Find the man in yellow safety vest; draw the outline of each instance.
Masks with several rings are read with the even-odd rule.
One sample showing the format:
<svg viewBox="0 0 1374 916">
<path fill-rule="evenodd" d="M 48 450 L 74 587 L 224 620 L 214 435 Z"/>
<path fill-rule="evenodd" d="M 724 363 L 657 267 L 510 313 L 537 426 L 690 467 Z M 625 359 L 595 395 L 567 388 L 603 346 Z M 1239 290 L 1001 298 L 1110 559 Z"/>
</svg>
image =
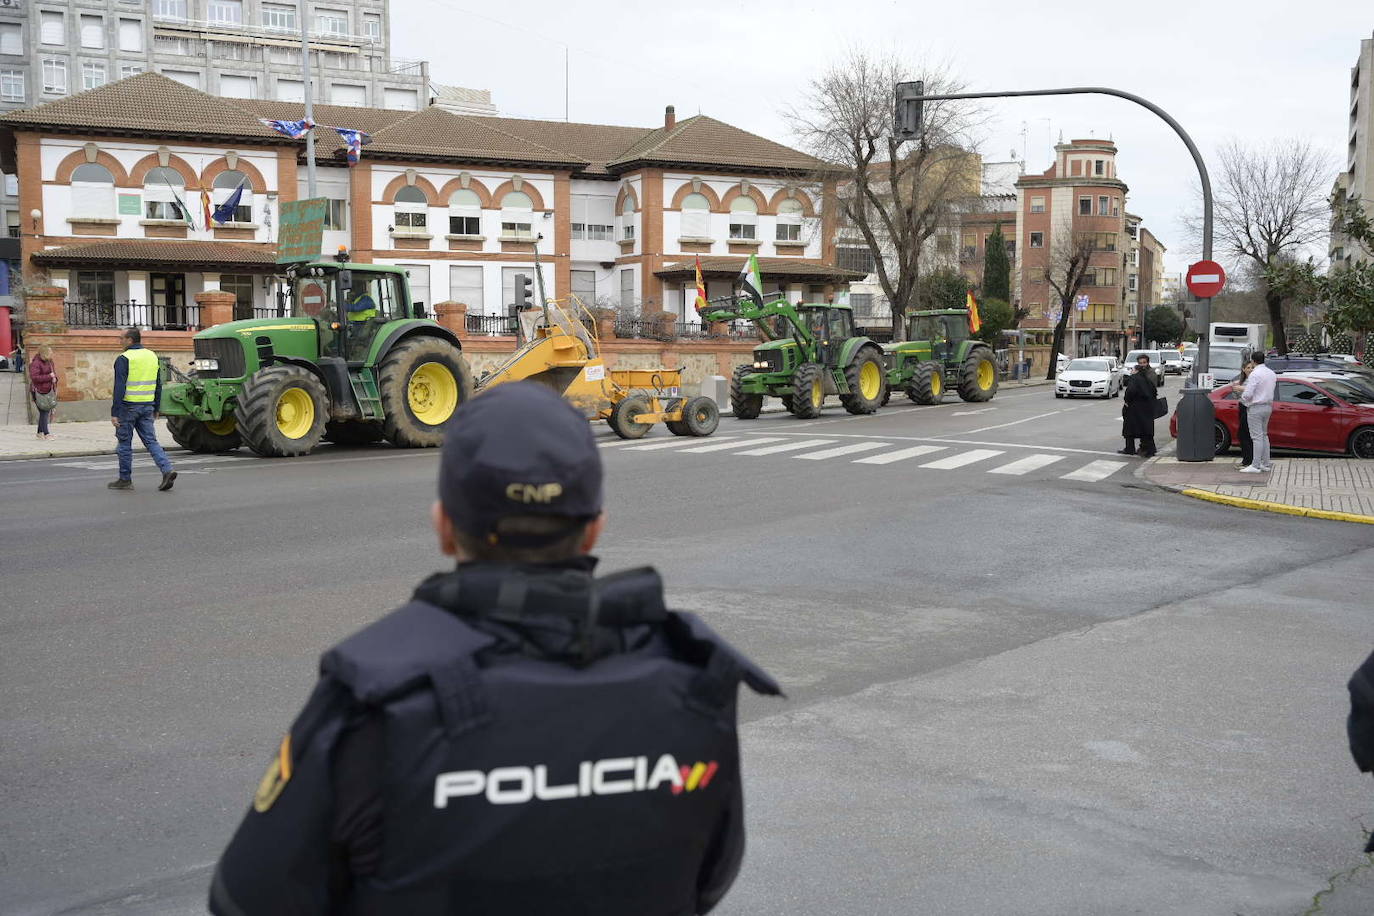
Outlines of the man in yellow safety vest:
<svg viewBox="0 0 1374 916">
<path fill-rule="evenodd" d="M 142 346 L 140 330 L 131 327 L 122 334 L 125 350 L 116 360 L 114 366 L 114 387 L 112 401 L 112 422 L 116 430 L 119 477 L 107 485 L 109 489 L 132 490 L 132 439 L 135 431 L 163 475 L 158 490 L 170 490 L 177 476 L 172 464 L 157 440 L 155 425 L 161 390 L 158 359 L 154 352 Z"/>
</svg>

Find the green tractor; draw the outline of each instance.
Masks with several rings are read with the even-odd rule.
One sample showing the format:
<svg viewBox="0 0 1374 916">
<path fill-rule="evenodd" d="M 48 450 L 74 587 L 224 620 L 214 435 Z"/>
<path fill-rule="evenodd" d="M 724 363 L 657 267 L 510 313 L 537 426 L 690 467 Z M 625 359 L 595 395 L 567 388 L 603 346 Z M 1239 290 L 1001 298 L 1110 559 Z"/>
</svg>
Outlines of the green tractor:
<svg viewBox="0 0 1374 916">
<path fill-rule="evenodd" d="M 913 402 L 923 405 L 939 404 L 947 390 L 955 389 L 963 400 L 973 402 L 989 401 L 995 396 L 998 386 L 998 373 L 994 352 L 988 345 L 969 336 L 969 314 L 965 309 L 915 311 L 907 315 L 907 340 L 885 345 L 888 392 L 902 389 Z"/>
<path fill-rule="evenodd" d="M 282 278 L 286 291 L 278 297 L 283 317 L 232 321 L 195 334 L 193 371 L 185 375 L 163 357 L 160 411 L 167 419 L 171 435 L 180 445 L 195 452 L 220 452 L 244 445 L 267 458 L 306 455 L 324 439 L 340 444 L 365 444 L 386 440 L 399 447 L 433 447 L 441 444 L 444 426 L 473 390 L 471 374 L 456 336 L 426 317 L 423 303 L 413 303 L 403 267 L 350 263 L 342 251 L 337 259 L 290 266 Z"/>
<path fill-rule="evenodd" d="M 735 418 L 754 419 L 760 415 L 764 396 L 778 396 L 793 415 L 804 420 L 820 416 L 826 395 L 837 394 L 845 409 L 853 414 L 873 414 L 887 399 L 882 349 L 869 338 L 855 334 L 852 312 L 848 306 L 791 303 L 784 298 L 765 303 L 761 297 L 743 299 L 713 300 L 702 312 L 703 321 L 753 321 L 767 339 L 755 349 L 753 363 L 737 367 L 731 380 L 730 399 Z"/>
</svg>

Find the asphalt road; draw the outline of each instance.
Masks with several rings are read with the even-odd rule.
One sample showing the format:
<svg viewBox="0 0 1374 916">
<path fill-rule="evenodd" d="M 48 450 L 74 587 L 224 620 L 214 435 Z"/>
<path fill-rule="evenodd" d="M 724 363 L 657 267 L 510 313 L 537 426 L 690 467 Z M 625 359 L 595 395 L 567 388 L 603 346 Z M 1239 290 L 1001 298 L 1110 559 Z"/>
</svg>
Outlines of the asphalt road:
<svg viewBox="0 0 1374 916">
<path fill-rule="evenodd" d="M 728 914 L 885 913 L 1302 913 L 1337 874 L 1361 865 L 1362 823 L 1374 826 L 1374 785 L 1355 771 L 1344 743 L 1345 679 L 1374 644 L 1367 598 L 1374 532 L 1360 526 L 1240 512 L 1158 491 L 1134 476 L 1135 463 L 1116 455 L 1119 402 L 1067 402 L 1034 388 L 1006 391 L 990 404 L 894 405 L 872 417 L 851 417 L 835 406 L 814 422 L 770 414 L 750 423 L 726 420 L 714 439 L 678 441 L 661 429 L 633 444 L 605 437 L 610 523 L 601 554 L 606 568 L 659 565 L 677 606 L 698 610 L 784 682 L 789 699 L 743 702 L 751 850 L 738 883 L 719 911 Z M 417 580 L 442 565 L 427 527 L 436 453 L 326 448 L 306 459 L 270 462 L 245 455 L 180 458 L 177 488 L 158 494 L 150 462 L 138 458 L 135 493 L 107 492 L 113 457 L 0 463 L 0 903 L 0 913 L 195 913 L 212 863 L 242 814 L 267 758 L 312 684 L 317 653 L 403 599 Z M 1323 913 L 1374 911 L 1374 885 L 1359 874 L 1320 897 Z"/>
</svg>

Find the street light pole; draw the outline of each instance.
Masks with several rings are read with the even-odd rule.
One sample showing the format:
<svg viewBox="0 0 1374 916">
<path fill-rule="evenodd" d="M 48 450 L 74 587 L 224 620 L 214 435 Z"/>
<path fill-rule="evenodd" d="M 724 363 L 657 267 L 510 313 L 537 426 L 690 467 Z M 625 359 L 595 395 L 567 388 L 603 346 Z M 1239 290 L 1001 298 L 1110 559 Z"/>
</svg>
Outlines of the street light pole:
<svg viewBox="0 0 1374 916">
<path fill-rule="evenodd" d="M 306 146 L 307 196 L 310 200 L 316 197 L 316 170 L 311 77 L 308 13 L 308 6 L 302 2 L 300 11 L 301 19 L 301 38 L 304 112 L 304 116 L 309 126 L 305 134 Z"/>
</svg>

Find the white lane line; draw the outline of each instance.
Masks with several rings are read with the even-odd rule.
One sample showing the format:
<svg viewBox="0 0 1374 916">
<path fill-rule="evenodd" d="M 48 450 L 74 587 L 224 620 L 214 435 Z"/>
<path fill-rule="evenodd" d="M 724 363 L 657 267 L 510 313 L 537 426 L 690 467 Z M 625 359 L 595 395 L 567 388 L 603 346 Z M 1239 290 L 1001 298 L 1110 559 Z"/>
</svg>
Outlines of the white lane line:
<svg viewBox="0 0 1374 916">
<path fill-rule="evenodd" d="M 1011 422 L 974 429 L 954 434 L 957 435 L 967 435 L 999 429 L 1033 421 L 1038 419 L 1042 419 L 1065 411 L 1061 409 Z"/>
<path fill-rule="evenodd" d="M 1064 459 L 1065 455 L 1034 454 L 988 471 L 994 474 L 1022 475 Z"/>
<path fill-rule="evenodd" d="M 963 416 L 980 414 L 986 412 L 998 410 L 997 406 L 973 410 L 959 411 L 952 412 L 950 416 Z"/>
<path fill-rule="evenodd" d="M 1106 478 L 1127 465 L 1126 462 L 1103 460 L 1096 460 L 1069 474 L 1061 475 L 1061 479 L 1078 481 L 1095 482 Z"/>
<path fill-rule="evenodd" d="M 993 446 L 1003 449 L 1014 448 L 1041 451 L 1048 451 L 1087 455 L 1115 455 L 1116 451 L 1110 451 L 1038 444 L 1013 443 L 972 440 L 934 436 L 905 436 L 883 435 L 883 439 L 898 442 L 928 442 L 954 445 Z M 835 432 L 825 432 L 825 437 L 837 439 L 870 439 L 873 435 L 850 434 Z M 785 437 L 806 435 L 803 433 L 778 433 Z"/>
<path fill-rule="evenodd" d="M 696 437 L 679 437 L 675 436 L 668 440 L 645 445 L 646 444 L 637 445 L 624 449 L 628 451 L 653 450 L 682 447 L 700 443 Z M 735 439 L 739 437 L 718 437 L 715 441 L 719 442 L 729 439 Z"/>
<path fill-rule="evenodd" d="M 935 452 L 946 450 L 944 446 L 916 446 L 887 453 L 856 459 L 853 463 L 860 463 L 878 465 L 883 465 Z"/>
<path fill-rule="evenodd" d="M 889 447 L 892 443 L 884 442 L 862 442 L 793 457 L 809 460 L 824 460 L 849 454 L 881 448 Z"/>
<path fill-rule="evenodd" d="M 779 453 L 807 448 L 832 445 L 834 441 L 833 439 L 804 439 L 788 442 L 784 444 L 765 447 L 737 453 L 743 456 L 765 456 Z"/>
<path fill-rule="evenodd" d="M 921 465 L 922 468 L 941 469 L 954 469 L 1002 454 L 1001 450 L 983 449 L 975 449 Z"/>
<path fill-rule="evenodd" d="M 755 444 L 784 441 L 779 437 L 760 437 L 742 441 L 718 442 L 691 448 L 682 449 L 684 453 L 701 453 L 719 451 L 745 447 Z"/>
</svg>

